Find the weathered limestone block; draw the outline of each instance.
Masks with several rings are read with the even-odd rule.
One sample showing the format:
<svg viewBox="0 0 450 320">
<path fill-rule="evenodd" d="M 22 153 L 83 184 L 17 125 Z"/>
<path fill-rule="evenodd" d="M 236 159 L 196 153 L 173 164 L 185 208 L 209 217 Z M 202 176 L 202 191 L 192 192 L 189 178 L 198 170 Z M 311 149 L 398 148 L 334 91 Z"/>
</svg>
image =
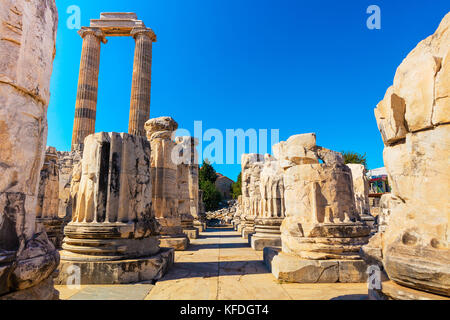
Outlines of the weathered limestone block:
<svg viewBox="0 0 450 320">
<path fill-rule="evenodd" d="M 355 203 L 356 209 L 360 215 L 366 214 L 370 214 L 369 193 L 369 180 L 366 175 L 366 170 L 364 165 L 358 164 L 346 164 L 351 169 L 353 181 L 353 186 L 355 197 Z"/>
<path fill-rule="evenodd" d="M 241 217 L 242 225 L 241 229 L 242 237 L 248 239 L 250 235 L 255 232 L 255 219 L 260 208 L 261 197 L 259 187 L 260 175 L 264 160 L 264 156 L 260 154 L 243 154 L 241 159 L 242 175 L 242 188 L 243 210 Z"/>
<path fill-rule="evenodd" d="M 159 227 L 151 210 L 152 202 L 152 181 L 150 173 L 150 144 L 145 138 L 122 133 L 102 133 L 87 136 L 85 140 L 80 179 L 72 222 L 65 227 L 65 236 L 61 258 L 61 267 L 57 282 L 63 284 L 70 278 L 73 266 L 79 267 L 84 273 L 81 279 L 81 284 L 127 283 L 131 281 L 127 274 L 118 272 L 125 268 L 132 269 L 136 265 L 143 269 L 138 272 L 148 276 L 147 280 L 154 280 L 172 259 L 167 256 L 159 265 L 148 261 L 162 260 L 158 239 Z M 107 268 L 109 276 L 104 272 Z"/>
<path fill-rule="evenodd" d="M 38 195 L 38 202 L 36 210 L 36 221 L 43 224 L 48 237 L 57 248 L 61 247 L 63 236 L 63 219 L 58 217 L 59 203 L 59 178 L 58 157 L 56 149 L 52 147 L 47 147 L 44 164 L 40 174 L 40 179 Z"/>
<path fill-rule="evenodd" d="M 0 65 L 0 247 L 0 299 L 30 299 L 39 298 L 32 294 L 37 287 L 50 293 L 42 298 L 56 297 L 50 276 L 58 265 L 59 255 L 40 225 L 36 226 L 36 212 L 40 174 L 43 163 L 47 136 L 47 110 L 50 94 L 49 90 L 53 59 L 55 52 L 55 43 L 58 18 L 55 2 L 51 0 L 32 0 L 28 1 L 18 0 L 5 0 L 0 2 L 0 55 L 2 59 Z"/>
<path fill-rule="evenodd" d="M 151 175 L 154 187 L 152 191 L 153 211 L 156 218 L 161 227 L 161 232 L 160 243 L 162 247 L 171 247 L 177 250 L 185 250 L 189 244 L 189 240 L 183 232 L 181 222 L 181 218 L 178 211 L 177 163 L 179 156 L 174 149 L 176 144 L 173 140 L 173 136 L 179 125 L 170 117 L 161 117 L 147 121 L 145 125 L 145 129 L 147 133 L 147 138 L 151 145 Z"/>
<path fill-rule="evenodd" d="M 390 193 L 383 195 L 380 200 L 380 212 L 378 216 L 378 232 L 374 234 L 374 236 L 370 238 L 369 243 L 361 248 L 360 254 L 365 261 L 369 264 L 373 265 L 377 265 L 384 270 L 382 259 L 383 260 L 382 246 L 381 241 L 383 240 L 382 236 L 388 226 L 391 212 L 390 208 L 393 208 L 401 203 L 401 199 L 397 198 Z"/>
<path fill-rule="evenodd" d="M 404 121 L 406 106 L 404 99 L 400 97 L 394 93 L 394 88 L 390 87 L 387 91 L 384 100 L 380 102 L 375 110 L 375 114 L 377 118 L 384 120 L 380 122 L 379 128 L 382 135 L 384 141 L 388 141 L 391 143 L 404 139 L 407 132 L 406 125 Z"/>
<path fill-rule="evenodd" d="M 279 164 L 278 160 L 266 154 L 264 165 L 260 175 L 261 208 L 255 220 L 255 233 L 251 239 L 251 245 L 254 250 L 261 251 L 266 247 L 281 246 L 281 237 L 280 226 L 285 216 L 284 195 L 284 191 L 283 172 Z"/>
<path fill-rule="evenodd" d="M 384 232 L 379 234 L 379 246 L 382 251 L 383 264 L 390 279 L 403 286 L 436 294 L 450 296 L 450 275 L 449 222 L 450 203 L 448 195 L 450 180 L 449 162 L 450 156 L 449 142 L 450 134 L 448 99 L 450 88 L 448 84 L 448 54 L 450 46 L 450 14 L 447 14 L 434 34 L 421 42 L 407 57 L 398 68 L 394 81 L 393 92 L 405 101 L 405 114 L 397 121 L 405 123 L 407 129 L 402 140 L 393 141 L 382 134 L 385 145 L 384 160 L 392 190 L 392 197 L 399 200 L 390 202 L 390 217 Z M 378 107 L 375 113 L 380 131 L 390 121 Z"/>
<path fill-rule="evenodd" d="M 80 164 L 82 159 L 82 154 L 81 150 L 77 150 L 70 152 L 58 152 L 59 181 L 59 205 L 58 216 L 68 222 L 72 221 L 72 213 L 75 202 L 71 192 L 71 188 L 73 181 L 73 176 L 74 168 Z M 79 177 L 78 182 L 79 181 L 81 177 Z"/>
<path fill-rule="evenodd" d="M 367 243 L 371 228 L 361 221 L 359 213 L 355 209 L 353 186 L 351 171 L 344 163 L 342 155 L 336 152 L 315 145 L 315 134 L 306 134 L 292 137 L 274 148 L 284 172 L 284 186 L 285 218 L 281 226 L 282 252 L 272 259 L 271 271 L 278 279 L 297 282 L 312 282 L 311 278 L 302 271 L 306 268 L 319 273 L 324 263 L 336 263 L 337 276 L 322 281 L 347 281 L 356 282 L 365 281 L 366 275 L 359 265 L 363 263 L 358 254 L 361 246 Z M 353 270 L 354 274 L 350 277 L 341 276 L 340 271 Z M 339 264 L 346 264 L 346 269 L 338 268 Z"/>
<path fill-rule="evenodd" d="M 198 207 L 198 200 L 194 197 L 195 193 L 198 196 L 198 173 L 196 177 L 192 176 L 194 164 L 192 152 L 192 145 L 195 145 L 195 139 L 191 137 L 177 137 L 175 142 L 177 143 L 175 152 L 178 152 L 179 158 L 177 168 L 178 205 L 178 214 L 181 219 L 181 224 L 183 229 L 183 233 L 187 235 L 189 239 L 196 239 L 198 236 L 198 229 L 194 227 L 194 218 L 199 215 L 192 206 L 192 203 L 196 203 Z M 194 180 L 196 178 L 197 186 L 194 186 Z"/>
</svg>

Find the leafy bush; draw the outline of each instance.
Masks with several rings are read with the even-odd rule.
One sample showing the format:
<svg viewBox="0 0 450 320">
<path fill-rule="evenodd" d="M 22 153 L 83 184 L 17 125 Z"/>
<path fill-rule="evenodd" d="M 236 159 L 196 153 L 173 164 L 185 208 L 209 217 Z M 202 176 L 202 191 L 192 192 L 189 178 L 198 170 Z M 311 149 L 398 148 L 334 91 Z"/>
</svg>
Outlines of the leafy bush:
<svg viewBox="0 0 450 320">
<path fill-rule="evenodd" d="M 342 152 L 343 156 L 344 156 L 345 164 L 361 164 L 365 166 L 367 169 L 367 163 L 366 154 L 362 155 L 356 152 L 350 151 L 349 151 Z"/>
</svg>

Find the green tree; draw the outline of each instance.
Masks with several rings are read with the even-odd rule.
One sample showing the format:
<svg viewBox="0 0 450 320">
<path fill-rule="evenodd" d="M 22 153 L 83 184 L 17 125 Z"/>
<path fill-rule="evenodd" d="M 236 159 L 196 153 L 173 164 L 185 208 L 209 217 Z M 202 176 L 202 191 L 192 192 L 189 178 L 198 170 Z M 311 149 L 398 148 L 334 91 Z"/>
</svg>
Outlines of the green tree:
<svg viewBox="0 0 450 320">
<path fill-rule="evenodd" d="M 205 181 L 200 181 L 199 184 L 200 189 L 203 190 L 203 201 L 205 205 L 205 210 L 208 211 L 213 211 L 217 210 L 222 199 L 221 194 L 216 188 L 215 184 L 212 182 L 207 180 Z"/>
<path fill-rule="evenodd" d="M 215 182 L 217 178 L 216 172 L 212 165 L 211 165 L 207 159 L 205 159 L 200 169 L 199 170 L 199 181 L 209 181 L 213 183 L 215 183 Z"/>
<path fill-rule="evenodd" d="M 203 200 L 205 207 L 205 211 L 214 211 L 219 208 L 219 204 L 222 200 L 221 193 L 216 189 L 215 182 L 217 178 L 216 172 L 212 165 L 211 165 L 207 159 L 205 159 L 199 171 L 199 187 L 203 192 Z"/>
<path fill-rule="evenodd" d="M 242 171 L 238 176 L 237 181 L 232 184 L 231 187 L 231 192 L 233 199 L 237 199 L 242 193 Z"/>
<path fill-rule="evenodd" d="M 361 164 L 365 166 L 367 169 L 367 163 L 366 154 L 363 155 L 356 152 L 350 151 L 349 151 L 342 152 L 343 156 L 344 156 L 345 164 L 353 164 L 351 163 L 357 164 Z"/>
</svg>

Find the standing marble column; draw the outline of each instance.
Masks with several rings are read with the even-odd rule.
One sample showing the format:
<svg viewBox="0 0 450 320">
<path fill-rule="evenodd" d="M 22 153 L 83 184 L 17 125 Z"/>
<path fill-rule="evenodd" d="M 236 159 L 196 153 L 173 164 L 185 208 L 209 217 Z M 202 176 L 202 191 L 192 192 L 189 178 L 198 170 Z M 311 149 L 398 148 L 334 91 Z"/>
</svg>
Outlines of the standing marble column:
<svg viewBox="0 0 450 320">
<path fill-rule="evenodd" d="M 145 28 L 134 28 L 131 33 L 135 40 L 135 51 L 133 72 L 130 107 L 129 128 L 128 133 L 139 136 L 145 136 L 145 131 L 144 127 L 145 123 L 150 117 L 151 81 L 152 53 L 152 43 L 156 41 L 156 35 L 151 29 Z"/>
<path fill-rule="evenodd" d="M 161 232 L 160 243 L 161 247 L 170 247 L 176 250 L 185 250 L 189 244 L 189 240 L 183 232 L 180 216 L 178 210 L 179 199 L 178 198 L 177 175 L 177 164 L 173 156 L 176 144 L 172 139 L 173 134 L 178 129 L 178 125 L 171 117 L 162 117 L 149 120 L 145 124 L 145 129 L 147 133 L 147 138 L 150 142 L 151 146 L 151 174 L 153 187 L 152 194 L 152 208 L 155 216 L 161 227 Z"/>
<path fill-rule="evenodd" d="M 72 151 L 83 145 L 85 138 L 89 135 L 95 133 L 96 110 L 97 104 L 98 82 L 101 42 L 106 43 L 107 41 L 102 31 L 97 28 L 82 27 L 78 33 L 83 39 L 83 43 L 80 66 L 78 85 L 78 90 L 76 102 L 75 113 L 72 141 Z"/>
</svg>

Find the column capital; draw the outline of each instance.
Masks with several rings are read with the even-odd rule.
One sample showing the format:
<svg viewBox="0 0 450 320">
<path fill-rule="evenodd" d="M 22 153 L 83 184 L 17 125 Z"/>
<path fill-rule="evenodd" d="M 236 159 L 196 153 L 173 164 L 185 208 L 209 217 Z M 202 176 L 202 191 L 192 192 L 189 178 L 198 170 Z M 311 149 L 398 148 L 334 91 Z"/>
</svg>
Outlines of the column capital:
<svg viewBox="0 0 450 320">
<path fill-rule="evenodd" d="M 148 36 L 152 41 L 153 42 L 157 42 L 157 38 L 155 33 L 154 32 L 151 28 L 138 27 L 134 27 L 130 33 L 131 36 L 136 39 L 136 36 L 141 34 L 144 35 Z"/>
<path fill-rule="evenodd" d="M 82 27 L 78 32 L 79 35 L 84 39 L 86 35 L 91 34 L 99 38 L 101 42 L 102 42 L 106 45 L 107 41 L 106 37 L 104 33 L 100 28 L 86 27 Z"/>
</svg>

